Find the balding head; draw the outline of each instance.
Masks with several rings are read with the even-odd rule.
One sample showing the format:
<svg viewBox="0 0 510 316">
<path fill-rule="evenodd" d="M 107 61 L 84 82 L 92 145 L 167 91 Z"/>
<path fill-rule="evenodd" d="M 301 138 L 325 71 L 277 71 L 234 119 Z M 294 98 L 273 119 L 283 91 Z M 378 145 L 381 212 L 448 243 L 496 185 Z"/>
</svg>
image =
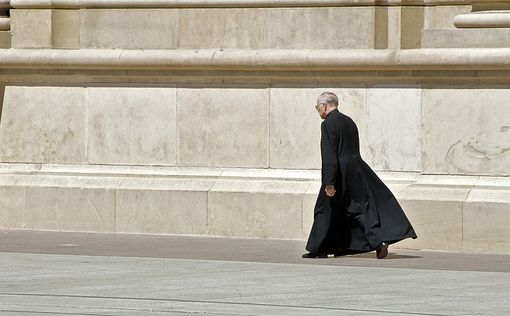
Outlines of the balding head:
<svg viewBox="0 0 510 316">
<path fill-rule="evenodd" d="M 317 101 L 317 105 L 323 104 L 327 104 L 329 108 L 330 107 L 334 108 L 338 107 L 338 98 L 335 93 L 329 92 L 324 92 L 318 97 Z"/>
</svg>

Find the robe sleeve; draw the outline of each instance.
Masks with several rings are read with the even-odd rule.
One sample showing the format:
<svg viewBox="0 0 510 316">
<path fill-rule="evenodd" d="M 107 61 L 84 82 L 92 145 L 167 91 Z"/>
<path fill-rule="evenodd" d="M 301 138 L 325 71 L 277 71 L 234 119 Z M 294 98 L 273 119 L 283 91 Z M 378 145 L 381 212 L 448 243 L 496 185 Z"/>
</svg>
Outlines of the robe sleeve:
<svg viewBox="0 0 510 316">
<path fill-rule="evenodd" d="M 338 163 L 338 150 L 340 143 L 341 137 L 335 129 L 325 121 L 321 124 L 321 146 L 322 168 L 322 185 L 334 185 L 337 179 L 339 166 Z"/>
</svg>

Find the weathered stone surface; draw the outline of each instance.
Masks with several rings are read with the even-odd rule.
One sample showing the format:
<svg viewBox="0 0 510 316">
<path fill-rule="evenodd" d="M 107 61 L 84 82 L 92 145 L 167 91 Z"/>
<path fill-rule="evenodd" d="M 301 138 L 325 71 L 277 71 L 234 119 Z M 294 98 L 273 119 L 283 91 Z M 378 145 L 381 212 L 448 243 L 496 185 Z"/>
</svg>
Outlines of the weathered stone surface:
<svg viewBox="0 0 510 316">
<path fill-rule="evenodd" d="M 33 224 L 32 229 L 39 230 L 75 231 L 84 232 L 114 232 L 115 216 L 115 191 L 108 189 L 101 189 L 62 187 L 37 187 L 34 186 L 26 188 L 26 208 L 27 216 L 30 216 Z"/>
<path fill-rule="evenodd" d="M 117 192 L 117 213 L 116 231 L 120 233 L 142 233 L 165 234 L 187 234 L 200 235 L 205 234 L 206 230 L 207 212 L 207 192 L 192 191 L 160 190 L 147 188 L 145 189 L 122 189 Z"/>
<path fill-rule="evenodd" d="M 0 160 L 6 162 L 82 163 L 86 161 L 84 93 L 84 88 L 54 87 L 6 87 L 0 129 Z"/>
<path fill-rule="evenodd" d="M 52 10 L 11 10 L 11 24 L 12 36 L 11 45 L 15 48 L 52 48 Z"/>
<path fill-rule="evenodd" d="M 466 174 L 510 175 L 510 144 L 508 140 L 510 136 L 510 123 L 508 119 L 510 115 L 510 109 L 507 105 L 507 101 L 510 96 L 510 91 L 506 89 L 477 88 L 473 89 L 458 89 L 453 87 L 446 89 L 424 89 L 423 96 L 422 131 L 423 165 L 424 172 L 431 173 Z"/>
<path fill-rule="evenodd" d="M 307 8 L 277 9 L 267 10 L 266 20 L 267 22 L 260 25 L 253 25 L 254 30 L 262 27 L 265 32 L 265 37 L 267 40 L 267 48 L 325 48 L 329 49 L 336 48 L 374 48 L 374 23 L 375 11 L 373 7 L 351 7 L 349 8 Z M 336 25 L 340 20 L 342 27 L 330 27 Z"/>
<path fill-rule="evenodd" d="M 402 32 L 401 23 L 402 19 L 401 18 L 401 7 L 387 7 L 387 27 L 388 31 L 387 42 L 387 48 L 394 49 L 399 49 L 401 46 L 401 36 Z"/>
<path fill-rule="evenodd" d="M 424 30 L 423 33 L 422 47 L 427 48 L 506 48 L 510 46 L 510 29 L 506 28 L 494 29 L 478 28 L 480 29 L 437 29 Z"/>
<path fill-rule="evenodd" d="M 321 164 L 320 149 L 320 125 L 322 121 L 314 107 L 319 94 L 317 89 L 291 88 L 271 88 L 270 91 L 270 117 L 271 121 L 270 140 L 270 166 L 273 168 L 289 168 L 320 169 Z"/>
<path fill-rule="evenodd" d="M 82 48 L 113 48 L 136 49 L 174 49 L 178 47 L 178 11 L 173 9 L 166 10 L 160 9 L 148 9 L 140 10 L 118 9 L 103 10 L 97 9 L 81 10 L 81 42 L 80 44 Z"/>
<path fill-rule="evenodd" d="M 186 166 L 252 167 L 268 167 L 269 117 L 269 94 L 267 89 L 217 88 L 189 89 L 183 88 L 178 90 L 178 111 L 179 147 L 179 165 Z"/>
<path fill-rule="evenodd" d="M 378 88 L 369 88 L 367 94 L 367 106 L 368 110 L 367 125 L 367 137 L 368 141 L 367 148 L 367 160 L 371 163 L 373 168 L 381 170 L 404 171 L 418 171 L 421 169 L 420 154 L 420 143 L 421 89 L 411 87 L 407 88 L 387 87 L 382 87 Z"/>
<path fill-rule="evenodd" d="M 0 48 L 11 48 L 11 36 L 10 31 L 0 31 Z"/>
<path fill-rule="evenodd" d="M 245 49 L 280 48 L 374 48 L 374 7 L 331 7 L 329 8 L 261 8 L 255 9 L 235 8 L 155 9 L 134 10 L 124 9 L 92 9 L 82 10 L 81 35 L 81 47 L 86 48 L 164 49 L 232 48 Z M 342 27 L 332 28 L 330 26 L 342 20 Z M 159 36 L 163 31 L 167 35 L 163 37 Z"/>
<path fill-rule="evenodd" d="M 433 187 L 433 186 L 411 186 L 401 191 L 398 194 L 399 201 L 406 215 L 412 224 L 418 236 L 416 240 L 406 240 L 399 243 L 399 247 L 404 247 L 420 249 L 432 249 L 450 251 L 457 251 L 462 248 L 463 235 L 462 212 L 462 204 L 469 192 L 470 188 Z"/>
<path fill-rule="evenodd" d="M 424 8 L 424 29 L 454 29 L 455 27 L 453 23 L 454 17 L 460 14 L 470 12 L 472 11 L 472 5 L 458 5 L 456 6 L 428 6 Z"/>
<path fill-rule="evenodd" d="M 105 164 L 167 165 L 175 165 L 177 161 L 176 98 L 175 88 L 116 88 L 88 88 L 86 102 L 89 120 L 88 125 L 88 158 L 90 163 Z"/>
<path fill-rule="evenodd" d="M 301 239 L 303 235 L 302 209 L 303 205 L 302 195 L 309 184 L 298 182 L 288 182 L 228 181 L 224 180 L 217 182 L 209 194 L 208 203 L 209 207 L 208 220 L 209 234 L 221 236 L 242 237 L 273 238 Z"/>
<path fill-rule="evenodd" d="M 498 189 L 490 188 L 476 188 L 472 190 L 464 204 L 463 215 L 463 251 L 467 252 L 484 253 L 493 253 L 510 254 L 510 230 L 508 226 L 510 222 L 510 187 L 505 188 L 499 187 Z"/>
<path fill-rule="evenodd" d="M 402 49 L 406 49 L 421 48 L 421 36 L 423 28 L 424 20 L 424 7 L 404 6 L 401 9 L 401 33 L 400 46 Z"/>
<path fill-rule="evenodd" d="M 17 186 L 0 186 L 0 229 L 32 229 L 32 223 L 25 209 L 25 188 Z"/>
<path fill-rule="evenodd" d="M 52 47 L 55 48 L 76 49 L 80 48 L 80 10 L 52 10 Z"/>
</svg>

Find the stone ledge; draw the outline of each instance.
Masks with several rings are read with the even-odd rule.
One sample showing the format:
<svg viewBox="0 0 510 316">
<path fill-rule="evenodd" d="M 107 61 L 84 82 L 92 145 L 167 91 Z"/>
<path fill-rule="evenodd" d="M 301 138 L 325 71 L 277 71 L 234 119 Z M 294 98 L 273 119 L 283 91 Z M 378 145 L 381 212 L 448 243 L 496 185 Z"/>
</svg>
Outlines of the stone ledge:
<svg viewBox="0 0 510 316">
<path fill-rule="evenodd" d="M 275 71 L 282 70 L 305 71 L 325 71 L 416 70 L 510 70 L 510 48 L 472 48 L 468 49 L 450 48 L 430 48 L 428 49 L 394 50 L 351 49 L 300 50 L 296 49 L 282 50 L 278 49 L 270 50 L 123 50 L 97 49 L 69 50 L 35 49 L 0 49 L 0 69 L 90 69 L 113 70 L 218 70 Z"/>
<path fill-rule="evenodd" d="M 327 7 L 362 6 L 388 5 L 393 6 L 408 6 L 425 5 L 429 6 L 444 5 L 463 5 L 475 3 L 494 2 L 490 0 L 117 0 L 113 1 L 97 0 L 13 0 L 9 2 L 15 9 L 33 9 L 56 8 L 215 8 L 266 7 Z"/>
<path fill-rule="evenodd" d="M 267 181 L 275 180 L 282 181 L 291 181 L 320 182 L 320 170 L 286 169 L 264 169 L 242 168 L 186 167 L 141 166 L 90 165 L 35 164 L 6 163 L 0 163 L 0 177 L 5 176 L 71 176 L 83 178 L 84 177 L 111 177 L 118 178 L 129 177 L 152 178 L 170 178 L 203 179 L 244 180 Z M 410 183 L 415 181 L 418 177 L 418 173 L 397 172 L 383 171 L 378 173 L 383 179 L 392 183 Z"/>
<path fill-rule="evenodd" d="M 457 15 L 454 19 L 454 25 L 458 28 L 506 28 L 510 27 L 510 10 L 502 11 L 483 11 Z"/>
<path fill-rule="evenodd" d="M 320 185 L 318 170 L 288 170 L 144 167 L 0 164 L 0 229 L 16 229 L 91 232 L 196 235 L 259 238 L 306 239 L 313 220 L 313 208 Z M 396 195 L 419 235 L 418 240 L 405 240 L 398 247 L 421 249 L 510 254 L 510 233 L 506 226 L 510 213 L 510 177 L 495 177 L 424 175 L 409 173 L 384 172 L 379 174 Z"/>
</svg>

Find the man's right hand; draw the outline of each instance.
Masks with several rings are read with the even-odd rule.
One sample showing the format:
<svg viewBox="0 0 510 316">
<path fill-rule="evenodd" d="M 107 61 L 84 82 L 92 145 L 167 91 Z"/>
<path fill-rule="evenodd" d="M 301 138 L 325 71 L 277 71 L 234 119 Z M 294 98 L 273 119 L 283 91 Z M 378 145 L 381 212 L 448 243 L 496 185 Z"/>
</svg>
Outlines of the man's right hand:
<svg viewBox="0 0 510 316">
<path fill-rule="evenodd" d="M 333 185 L 326 185 L 325 190 L 328 197 L 333 197 L 335 195 L 336 191 Z"/>
</svg>

